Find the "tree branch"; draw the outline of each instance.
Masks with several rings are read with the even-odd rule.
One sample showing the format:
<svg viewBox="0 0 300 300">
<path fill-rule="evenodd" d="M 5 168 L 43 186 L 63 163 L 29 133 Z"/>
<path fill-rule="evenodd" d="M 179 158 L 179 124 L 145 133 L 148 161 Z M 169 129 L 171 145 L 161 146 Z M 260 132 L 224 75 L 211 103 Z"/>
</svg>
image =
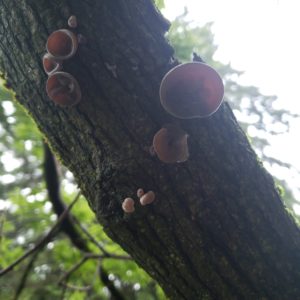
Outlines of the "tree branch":
<svg viewBox="0 0 300 300">
<path fill-rule="evenodd" d="M 59 217 L 53 226 L 47 234 L 38 241 L 34 247 L 26 252 L 20 257 L 10 265 L 4 269 L 3 268 L 0 272 L 0 277 L 4 275 L 10 271 L 33 253 L 46 244 L 50 241 L 56 233 L 64 219 L 77 201 L 81 195 L 81 191 L 80 193 L 79 191 L 75 198 Z"/>
<path fill-rule="evenodd" d="M 99 259 L 106 258 L 123 259 L 130 259 L 130 257 L 111 254 L 84 228 L 78 219 L 70 214 L 69 213 L 62 223 L 62 229 L 70 239 L 74 246 L 80 250 L 86 252 L 90 252 L 87 242 L 82 237 L 76 229 L 73 222 L 75 222 L 88 238 L 92 242 L 103 252 L 104 255 L 86 254 L 79 263 L 75 264 L 72 269 L 67 272 L 59 282 L 68 288 L 74 288 L 74 285 L 69 285 L 64 281 L 84 263 L 88 259 L 96 258 Z M 55 158 L 48 145 L 45 141 L 44 144 L 44 172 L 47 190 L 48 191 L 49 199 L 53 206 L 54 212 L 59 216 L 62 212 L 65 206 L 63 201 L 60 196 L 60 189 L 59 178 Z M 100 278 L 102 282 L 108 289 L 115 299 L 124 299 L 116 288 L 110 282 L 106 271 L 102 266 L 102 272 Z"/>
<path fill-rule="evenodd" d="M 52 204 L 53 209 L 57 216 L 61 215 L 65 209 L 65 205 L 60 195 L 60 189 L 59 178 L 56 165 L 56 161 L 47 143 L 44 141 L 44 173 L 47 191 L 49 196 L 49 199 Z M 70 213 L 63 221 L 61 225 L 61 230 L 69 237 L 73 244 L 78 249 L 85 252 L 89 252 L 90 250 L 86 242 L 78 232 L 74 226 L 72 222 L 72 216 Z"/>
<path fill-rule="evenodd" d="M 29 275 L 40 252 L 43 248 L 44 247 L 41 247 L 34 253 L 26 267 L 24 271 L 19 284 L 17 288 L 15 293 L 14 300 L 17 300 L 21 294 L 23 290 L 26 285 L 27 279 Z"/>
</svg>

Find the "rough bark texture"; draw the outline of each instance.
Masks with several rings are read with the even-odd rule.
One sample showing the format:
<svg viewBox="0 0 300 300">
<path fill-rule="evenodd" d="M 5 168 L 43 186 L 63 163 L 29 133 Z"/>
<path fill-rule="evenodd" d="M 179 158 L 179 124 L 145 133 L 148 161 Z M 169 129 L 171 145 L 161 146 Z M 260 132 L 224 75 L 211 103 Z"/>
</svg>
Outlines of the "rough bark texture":
<svg viewBox="0 0 300 300">
<path fill-rule="evenodd" d="M 247 140 L 237 123 L 228 105 L 224 104 L 215 115 L 206 119 L 176 120 L 167 114 L 160 105 L 158 95 L 159 83 L 164 73 L 172 67 L 172 50 L 163 37 L 169 25 L 155 10 L 150 0 L 83 0 L 79 1 L 13 0 L 0 0 L 0 67 L 10 86 L 15 90 L 18 100 L 34 119 L 57 155 L 74 174 L 79 185 L 96 215 L 110 237 L 128 251 L 139 264 L 160 283 L 167 295 L 173 299 L 300 299 L 300 237 L 299 230 L 286 212 L 272 180 L 258 161 Z M 79 24 L 78 31 L 87 38 L 87 44 L 80 46 L 77 55 L 64 64 L 65 70 L 78 78 L 84 98 L 78 106 L 71 108 L 61 108 L 54 105 L 45 94 L 46 76 L 42 70 L 41 59 L 45 51 L 45 44 L 48 34 L 59 28 L 66 28 L 67 18 L 72 14 L 76 14 Z M 186 163 L 167 165 L 162 163 L 148 152 L 154 134 L 164 123 L 177 122 L 189 135 L 190 158 Z M 136 200 L 136 212 L 127 216 L 121 209 L 122 200 L 128 196 L 136 198 L 136 190 L 141 187 L 156 192 L 155 204 L 144 207 L 139 206 Z"/>
</svg>

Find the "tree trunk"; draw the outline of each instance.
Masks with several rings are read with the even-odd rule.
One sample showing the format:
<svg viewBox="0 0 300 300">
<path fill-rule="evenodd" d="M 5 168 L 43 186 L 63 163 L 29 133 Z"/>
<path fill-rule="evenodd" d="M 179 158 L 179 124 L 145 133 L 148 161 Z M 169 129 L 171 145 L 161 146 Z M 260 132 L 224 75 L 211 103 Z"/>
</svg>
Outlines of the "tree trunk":
<svg viewBox="0 0 300 300">
<path fill-rule="evenodd" d="M 163 36 L 169 25 L 155 9 L 150 0 L 79 0 L 75 1 L 59 0 L 0 0 L 0 66 L 8 85 L 14 89 L 18 99 L 35 121 L 56 154 L 72 172 L 95 214 L 109 236 L 123 247 L 162 287 L 170 299 L 300 299 L 300 237 L 299 230 L 285 209 L 271 177 L 262 167 L 226 103 L 211 117 L 205 119 L 177 120 L 166 113 L 160 105 L 158 92 L 161 79 L 168 69 L 172 68 L 173 51 Z M 62 108 L 53 104 L 46 95 L 45 88 L 46 76 L 43 71 L 41 61 L 49 33 L 60 28 L 67 28 L 67 19 L 72 14 L 76 15 L 79 23 L 78 30 L 88 41 L 80 46 L 76 55 L 64 63 L 64 70 L 79 80 L 83 98 L 76 107 Z M 180 164 L 164 164 L 148 152 L 154 135 L 164 124 L 177 122 L 189 135 L 188 141 L 190 154 L 188 161 Z M 156 199 L 153 204 L 143 207 L 138 204 L 136 193 L 138 188 L 155 191 Z M 125 214 L 120 206 L 125 197 L 133 197 L 136 201 L 134 214 Z"/>
</svg>

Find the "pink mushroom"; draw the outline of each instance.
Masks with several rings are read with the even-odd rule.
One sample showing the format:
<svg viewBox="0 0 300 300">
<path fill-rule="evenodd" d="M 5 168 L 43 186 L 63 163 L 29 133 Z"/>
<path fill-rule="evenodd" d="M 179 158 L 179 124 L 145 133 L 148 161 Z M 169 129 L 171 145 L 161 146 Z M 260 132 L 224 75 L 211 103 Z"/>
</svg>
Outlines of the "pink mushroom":
<svg viewBox="0 0 300 300">
<path fill-rule="evenodd" d="M 140 200 L 141 205 L 143 206 L 147 205 L 151 203 L 155 200 L 155 193 L 153 191 L 149 191 L 141 197 Z"/>
<path fill-rule="evenodd" d="M 135 209 L 134 206 L 134 200 L 131 198 L 125 198 L 122 204 L 122 208 L 124 212 L 129 213 L 133 213 Z"/>
</svg>

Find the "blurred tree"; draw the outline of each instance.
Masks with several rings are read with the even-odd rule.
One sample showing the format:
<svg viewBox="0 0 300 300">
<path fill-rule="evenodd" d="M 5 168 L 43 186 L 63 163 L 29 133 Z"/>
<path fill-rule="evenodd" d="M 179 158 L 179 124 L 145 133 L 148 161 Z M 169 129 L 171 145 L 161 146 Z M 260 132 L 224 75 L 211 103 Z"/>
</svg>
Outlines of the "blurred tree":
<svg viewBox="0 0 300 300">
<path fill-rule="evenodd" d="M 246 295 L 271 295 L 279 292 L 279 288 L 275 288 L 274 292 L 264 287 L 263 277 L 273 271 L 284 281 L 289 276 L 293 276 L 293 270 L 286 269 L 280 273 L 278 265 L 269 272 L 265 271 L 268 265 L 259 264 L 258 269 L 251 271 L 244 262 L 237 259 L 240 255 L 251 260 L 251 251 L 257 261 L 261 254 L 268 255 L 267 263 L 271 263 L 278 258 L 278 264 L 283 263 L 286 259 L 283 252 L 277 256 L 267 247 L 278 244 L 284 237 L 276 238 L 272 236 L 268 239 L 265 235 L 270 235 L 270 231 L 259 232 L 260 225 L 273 224 L 269 219 L 261 216 L 268 213 L 275 219 L 277 215 L 280 221 L 284 220 L 294 230 L 290 222 L 282 211 L 282 207 L 278 203 L 278 199 L 269 183 L 269 179 L 259 168 L 255 170 L 259 173 L 257 180 L 262 179 L 262 184 L 254 182 L 256 191 L 249 192 L 238 205 L 241 216 L 235 215 L 235 208 L 230 205 L 228 200 L 239 203 L 235 200 L 250 188 L 251 182 L 247 185 L 236 195 L 237 191 L 227 192 L 221 198 L 219 194 L 226 191 L 224 177 L 219 179 L 208 170 L 201 166 L 197 170 L 190 168 L 191 175 L 204 184 L 200 201 L 191 196 L 185 197 L 187 201 L 184 208 L 193 211 L 192 215 L 182 215 L 178 209 L 181 205 L 175 198 L 181 201 L 183 190 L 189 195 L 194 192 L 192 188 L 187 190 L 178 188 L 178 182 L 171 180 L 168 174 L 173 169 L 166 169 L 156 162 L 141 159 L 139 144 L 136 148 L 136 141 L 148 146 L 151 142 L 151 136 L 156 128 L 166 117 L 154 101 L 157 97 L 155 91 L 159 82 L 156 77 L 160 78 L 165 71 L 166 60 L 160 57 L 169 56 L 169 48 L 165 46 L 158 33 L 165 24 L 161 20 L 152 23 L 156 16 L 149 3 L 139 4 L 142 14 L 149 15 L 148 19 L 142 20 L 134 7 L 134 1 L 125 5 L 118 1 L 118 4 L 103 4 L 103 8 L 110 17 L 116 6 L 120 9 L 120 13 L 116 13 L 124 26 L 132 26 L 128 13 L 138 17 L 141 26 L 152 25 L 154 30 L 149 30 L 149 34 L 142 38 L 139 32 L 129 38 L 125 35 L 125 44 L 129 41 L 136 43 L 141 39 L 146 45 L 150 45 L 151 51 L 143 49 L 143 55 L 138 46 L 133 52 L 130 42 L 128 48 L 129 54 L 120 54 L 116 49 L 120 47 L 103 32 L 103 37 L 112 48 L 105 49 L 105 43 L 101 44 L 103 49 L 99 51 L 101 58 L 100 62 L 94 55 L 94 49 L 92 45 L 83 46 L 80 50 L 77 68 L 67 64 L 66 69 L 78 76 L 86 93 L 86 105 L 91 106 L 91 109 L 80 106 L 80 110 L 64 110 L 54 106 L 48 102 L 43 102 L 46 98 L 37 94 L 25 84 L 18 87 L 15 82 L 21 75 L 17 72 L 15 78 L 10 75 L 9 79 L 21 102 L 27 108 L 38 123 L 40 128 L 47 136 L 56 152 L 74 173 L 82 189 L 88 197 L 90 205 L 98 215 L 99 220 L 103 223 L 111 236 L 123 245 L 142 266 L 155 278 L 161 283 L 167 293 L 174 298 L 183 291 L 188 291 L 187 287 L 193 288 L 194 284 L 200 287 L 190 296 L 201 295 L 206 295 L 209 299 L 216 295 L 231 295 L 233 300 L 237 295 L 245 295 L 240 287 L 244 286 Z M 11 103 L 11 96 L 6 93 L 1 95 L 2 103 L 0 115 L 2 127 L 1 134 L 1 146 L 3 155 L 1 157 L 1 180 L 3 184 L 0 195 L 1 199 L 10 199 L 6 202 L 1 201 L 2 208 L 2 219 L 5 213 L 6 219 L 3 223 L 1 239 L 1 255 L 4 259 L 0 261 L 2 269 L 12 262 L 34 243 L 39 236 L 52 226 L 52 222 L 58 217 L 51 210 L 51 204 L 45 192 L 46 189 L 42 179 L 42 159 L 43 155 L 41 138 L 35 126 L 21 110 Z M 18 296 L 22 293 L 23 299 L 50 299 L 61 298 L 63 290 L 55 288 L 59 278 L 74 266 L 81 259 L 83 254 L 73 247 L 68 240 L 59 235 L 53 241 L 48 243 L 46 248 L 31 259 L 27 265 L 18 268 L 18 272 L 20 276 L 16 276 L 16 272 L 9 273 L 0 278 L 0 295 L 5 299 L 9 298 L 12 293 Z M 233 172 L 242 167 L 245 168 L 250 165 L 255 169 L 253 165 L 248 163 L 254 158 L 245 153 L 252 153 L 244 139 L 235 132 L 228 136 L 231 140 L 229 144 L 223 138 L 218 135 L 217 141 L 213 141 L 208 138 L 210 133 L 216 133 L 216 129 L 220 125 L 225 127 L 225 132 L 232 129 L 230 122 L 232 117 L 228 109 L 222 109 L 215 118 L 216 126 L 209 122 L 188 122 L 182 124 L 191 135 L 191 155 L 200 149 L 204 158 L 206 157 L 211 169 L 217 173 L 225 170 L 231 174 L 227 165 L 230 161 Z M 232 69 L 229 65 L 223 65 L 212 60 L 215 49 L 211 32 L 211 24 L 207 24 L 203 29 L 191 28 L 182 15 L 176 22 L 169 35 L 172 43 L 176 46 L 178 57 L 183 60 L 189 60 L 193 51 L 199 53 L 208 62 L 216 67 L 222 75 L 226 83 L 227 95 L 236 111 L 242 110 L 251 112 L 252 107 L 245 109 L 240 100 L 253 98 L 264 104 L 264 99 L 270 106 L 275 97 L 266 98 L 259 94 L 258 90 L 252 87 L 239 87 L 233 79 L 240 73 Z M 102 267 L 110 272 L 108 279 L 114 284 L 126 299 L 163 299 L 161 292 L 154 284 L 152 280 L 132 262 L 111 260 L 104 260 Z M 69 279 L 72 285 L 67 286 L 65 297 L 75 299 L 109 297 L 109 282 L 101 281 L 102 272 L 97 280 L 95 274 L 95 261 L 89 260 L 76 272 L 72 273 Z M 40 4 L 32 5 L 25 1 L 21 3 L 26 7 L 35 21 L 28 26 L 32 29 L 38 21 L 34 17 L 40 9 L 47 7 L 54 16 L 57 10 L 63 15 L 68 15 L 68 10 L 76 12 L 82 22 L 80 29 L 88 37 L 88 41 L 95 39 L 89 32 L 93 32 L 93 27 L 102 25 L 98 28 L 105 28 L 110 25 L 113 29 L 119 22 L 112 17 L 111 23 L 104 14 L 103 23 L 97 20 L 96 24 L 91 24 L 92 18 L 86 18 L 80 9 L 88 9 L 90 5 L 77 3 L 71 8 L 64 3 L 60 4 L 55 0 L 51 5 L 42 0 Z M 164 204 L 159 203 L 153 208 L 137 211 L 136 216 L 123 218 L 123 214 L 120 210 L 120 200 L 127 195 L 133 195 L 132 189 L 139 187 L 138 183 L 150 188 L 157 187 L 158 198 L 170 199 L 174 203 Z M 74 214 L 83 228 L 87 227 L 89 232 L 98 238 L 108 252 L 116 255 L 124 255 L 123 251 L 108 239 L 103 232 L 95 222 L 89 207 L 82 201 L 73 208 Z M 226 214 L 220 213 L 224 208 L 217 198 L 228 206 L 226 210 L 235 220 L 244 233 L 251 234 L 252 240 L 247 242 L 233 230 L 232 236 L 227 239 L 218 230 L 220 223 L 225 233 L 228 220 Z M 193 254 L 193 250 L 188 248 L 185 234 L 197 237 L 199 242 L 205 245 L 201 252 L 197 253 L 198 258 L 191 256 L 191 261 L 195 261 L 195 266 L 206 266 L 208 270 L 201 272 L 192 268 L 189 261 L 182 258 L 185 252 L 189 255 Z M 126 109 L 126 104 L 123 108 L 125 112 L 123 117 L 114 103 L 117 98 L 123 99 L 127 103 L 128 96 L 119 90 L 120 86 L 130 95 L 130 101 L 134 102 L 133 106 L 141 105 L 143 113 L 138 110 L 133 112 Z M 114 78 L 110 76 L 106 77 L 108 70 L 105 69 L 102 59 L 107 59 L 109 64 L 117 62 L 119 82 L 113 84 L 113 91 L 104 83 L 114 81 Z M 117 118 L 110 115 L 105 104 L 102 108 L 115 121 L 113 126 L 97 107 L 97 101 L 103 101 L 108 95 L 111 100 L 111 109 L 115 110 Z M 237 164 L 232 161 L 229 146 L 235 140 L 243 145 L 238 149 L 245 160 L 245 166 Z M 123 75 L 132 72 L 127 69 L 127 65 L 122 63 L 123 59 L 138 67 L 139 72 L 139 79 L 129 76 L 135 84 L 131 84 Z M 83 163 L 79 163 L 81 171 L 74 165 L 79 162 L 77 155 L 85 155 L 91 158 L 91 162 L 97 166 L 102 173 L 98 173 L 97 169 L 89 168 L 89 161 L 86 168 Z M 106 74 L 103 78 L 99 78 L 99 85 L 95 76 L 84 71 L 94 57 L 99 65 L 95 69 L 95 74 Z M 39 62 L 32 62 L 33 58 L 29 56 L 30 65 L 33 69 L 37 68 L 42 79 L 41 85 L 37 82 L 37 89 L 43 90 L 44 75 L 38 66 Z M 88 191 L 92 185 L 87 182 L 84 177 L 94 183 L 95 191 L 102 193 L 100 207 L 96 208 L 95 204 L 100 200 Z M 56 29 L 58 24 L 63 24 L 59 16 L 55 16 L 55 20 L 46 21 L 44 25 L 52 30 Z M 63 180 L 63 186 L 66 190 L 72 188 L 74 194 L 74 187 L 68 183 L 73 180 L 69 172 L 63 169 L 62 172 L 65 178 L 69 178 L 69 182 Z M 131 153 L 128 157 L 135 157 L 139 166 L 143 170 L 142 174 L 133 167 L 124 153 Z M 17 25 L 25 11 L 16 5 L 16 11 L 19 17 L 11 20 L 12 24 Z M 265 129 L 264 118 L 260 117 L 258 122 L 250 122 L 253 127 L 257 126 L 258 130 Z M 18 294 L 18 290 L 22 290 L 21 286 L 24 281 L 24 275 L 28 269 L 32 269 L 26 284 L 26 288 Z M 38 57 L 42 57 L 43 46 L 38 41 L 42 39 L 38 37 L 35 52 Z M 160 190 L 158 185 L 163 183 L 169 185 L 176 191 L 176 198 L 168 188 Z M 201 236 L 195 235 L 192 229 L 188 234 L 189 228 L 199 229 L 199 221 L 207 230 L 199 230 Z M 78 139 L 68 139 L 67 136 L 74 137 L 73 128 L 67 127 L 68 122 L 79 132 Z M 252 250 L 246 254 L 238 246 L 241 241 Z M 224 155 L 224 168 L 218 167 L 219 161 L 216 154 Z M 158 39 L 162 52 L 153 46 L 152 36 Z M 73 193 L 63 193 L 63 199 L 70 203 Z M 174 274 L 168 274 L 164 268 L 172 272 L 172 264 L 184 264 L 173 271 Z M 269 282 L 271 287 L 276 286 L 276 278 L 270 274 Z M 88 239 L 89 246 L 92 252 L 97 251 L 97 246 Z M 160 174 L 166 178 L 156 182 L 153 178 L 154 174 Z M 146 248 L 151 245 L 156 250 L 160 249 L 159 256 Z M 253 111 L 261 117 L 264 112 L 262 107 L 258 105 L 259 109 Z M 85 116 L 89 116 L 92 128 L 92 132 L 85 122 Z M 258 149 L 263 149 L 264 143 L 259 144 L 258 140 L 252 139 Z M 129 129 L 133 137 L 129 138 L 130 144 L 126 143 L 128 136 L 123 134 Z M 218 243 L 234 253 L 221 252 Z M 281 122 L 284 115 L 281 111 L 275 122 Z M 87 77 L 91 76 L 93 84 L 83 79 L 84 73 Z M 254 201 L 254 206 L 246 207 L 246 200 Z M 170 239 L 168 227 L 172 229 L 175 239 Z M 232 182 L 238 184 L 243 183 L 242 179 L 234 178 Z M 190 217 L 199 220 L 190 227 Z M 142 130 L 141 134 L 133 129 L 137 124 Z M 66 142 L 70 147 L 70 151 L 65 151 L 63 146 Z M 209 146 L 218 149 L 225 147 L 222 151 L 209 150 Z M 203 142 L 203 146 L 198 146 L 196 136 Z M 34 111 L 36 106 L 39 112 L 45 119 L 41 118 Z M 92 143 L 92 150 L 84 144 L 88 141 Z M 215 190 L 214 186 L 218 181 L 221 189 Z M 5 50 L 7 46 L 4 39 L 1 51 Z M 95 121 L 96 116 L 105 121 L 99 123 Z M 125 174 L 125 178 L 117 171 L 118 167 Z M 222 287 L 219 293 L 211 287 Z M 8 20 L 3 17 L 2 25 L 0 21 L 0 28 Z M 139 102 L 137 96 L 149 100 Z M 151 171 L 151 164 L 155 164 L 156 171 Z M 276 233 L 281 233 L 277 226 L 273 226 Z M 100 6 L 95 4 L 97 13 L 101 15 L 99 11 Z M 93 101 L 89 104 L 91 97 L 98 99 L 95 103 Z M 203 281 L 202 275 L 206 273 L 208 279 Z M 182 288 L 176 289 L 177 284 L 182 282 Z M 243 280 L 237 279 L 233 276 L 244 276 Z M 21 45 L 28 46 L 21 37 Z M 10 50 L 20 51 L 16 45 Z M 97 139 L 96 144 L 91 140 L 94 135 Z M 106 153 L 107 158 L 101 156 L 102 150 Z M 119 40 L 126 31 L 120 31 Z M 3 71 L 7 62 L 2 60 Z M 214 275 L 214 271 L 218 271 L 221 277 Z M 275 208 L 271 209 L 268 204 L 268 200 Z M 202 261 L 201 254 L 206 258 L 207 262 Z M 4 1 L 8 8 L 12 8 L 8 2 Z M 110 92 L 105 92 L 104 86 L 108 87 Z M 101 92 L 95 90 L 95 87 L 101 87 Z M 193 283 L 191 275 L 198 279 Z M 294 295 L 298 291 L 291 291 L 289 295 Z M 186 182 L 185 176 L 177 175 Z M 129 179 L 138 182 L 132 185 Z M 124 141 L 126 145 L 120 145 L 119 141 Z M 262 204 L 256 203 L 256 199 L 261 200 Z M 147 101 L 151 102 L 154 108 L 148 105 Z M 153 51 L 158 55 L 154 60 Z M 246 129 L 249 123 L 243 122 Z M 209 204 L 212 200 L 216 198 L 215 203 Z M 210 218 L 216 218 L 216 221 L 209 221 Z M 96 106 L 94 113 L 93 110 L 92 103 Z M 46 32 L 42 32 L 41 36 L 46 36 Z M 7 74 L 12 73 L 6 67 Z M 116 140 L 112 138 L 112 134 L 116 135 Z M 149 167 L 149 173 L 143 171 Z M 207 178 L 202 178 L 202 174 L 206 174 Z M 253 288 L 253 283 L 257 283 L 257 287 Z M 9 13 L 3 8 L 2 13 Z M 105 138 L 105 131 L 110 139 Z M 164 3 L 162 1 L 158 1 L 160 6 Z M 173 171 L 179 172 L 176 166 Z M 185 298 L 190 299 L 188 292 Z M 182 31 L 187 39 L 183 39 Z M 255 281 L 253 273 L 258 277 Z M 96 182 L 91 177 L 97 177 Z M 260 275 L 255 274 L 260 269 Z M 162 220 L 156 216 L 163 216 Z M 138 82 L 141 88 L 136 87 Z M 98 159 L 103 167 L 99 166 Z M 145 33 L 143 26 L 141 32 Z M 146 125 L 149 120 L 151 125 Z M 77 146 L 72 142 L 77 141 Z M 80 151 L 82 146 L 85 151 Z M 121 151 L 116 151 L 116 146 Z M 285 225 L 283 230 L 288 230 Z M 149 114 L 151 118 L 144 116 Z M 195 133 L 195 129 L 201 133 Z M 186 281 L 180 277 L 186 277 Z M 109 202 L 107 197 L 112 198 Z M 260 254 L 256 253 L 259 248 Z M 98 41 L 103 38 L 99 36 Z M 4 57 L 10 54 L 5 53 Z M 243 170 L 240 175 L 243 177 Z M 263 191 L 262 186 L 267 190 Z M 233 251 L 237 246 L 238 250 Z M 242 220 L 246 215 L 246 220 Z M 176 224 L 176 229 L 172 227 Z M 227 262 L 231 266 L 226 266 Z M 233 287 L 229 288 L 230 283 Z M 163 219 L 167 222 L 165 225 Z"/>
<path fill-rule="evenodd" d="M 213 22 L 208 23 L 201 27 L 197 26 L 190 20 L 189 22 L 188 11 L 185 7 L 184 13 L 176 18 L 172 23 L 171 29 L 168 33 L 168 37 L 175 50 L 176 55 L 182 62 L 191 61 L 191 53 L 195 52 L 201 54 L 201 57 L 209 64 L 215 67 L 222 76 L 223 81 L 225 85 L 225 98 L 230 104 L 238 120 L 240 125 L 247 134 L 257 154 L 271 172 L 273 164 L 292 169 L 293 166 L 268 155 L 266 150 L 269 145 L 270 136 L 284 133 L 288 131 L 290 122 L 294 118 L 298 116 L 284 109 L 276 109 L 274 105 L 277 99 L 275 95 L 269 96 L 261 94 L 258 88 L 253 86 L 246 86 L 238 84 L 238 79 L 244 72 L 233 69 L 230 64 L 225 64 L 215 60 L 214 57 L 218 47 L 214 42 L 213 29 L 212 31 Z M 285 195 L 291 195 L 291 191 L 287 181 L 281 181 L 280 183 L 286 191 Z M 295 202 L 293 197 L 285 197 L 285 203 L 291 209 Z"/>
</svg>

